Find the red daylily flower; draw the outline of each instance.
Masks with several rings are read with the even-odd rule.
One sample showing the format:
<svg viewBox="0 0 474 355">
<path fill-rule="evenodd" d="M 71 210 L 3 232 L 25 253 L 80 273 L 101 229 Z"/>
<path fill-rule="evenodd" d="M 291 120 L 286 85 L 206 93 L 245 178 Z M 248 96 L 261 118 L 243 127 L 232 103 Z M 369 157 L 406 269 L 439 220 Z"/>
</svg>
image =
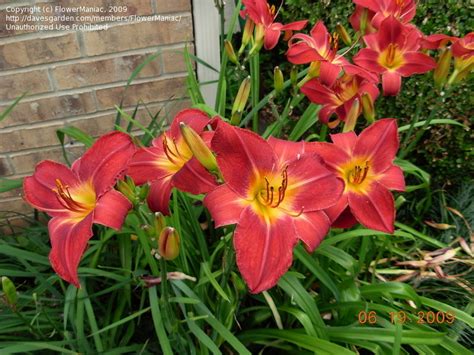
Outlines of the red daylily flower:
<svg viewBox="0 0 474 355">
<path fill-rule="evenodd" d="M 80 260 L 87 246 L 87 242 L 92 236 L 92 224 L 96 223 L 119 230 L 131 206 L 127 198 L 113 188 L 117 180 L 124 172 L 130 159 L 135 151 L 135 147 L 128 135 L 120 132 L 113 132 L 100 137 L 89 150 L 69 168 L 62 164 L 47 160 L 40 162 L 36 167 L 33 175 L 25 178 L 23 186 L 25 200 L 36 209 L 43 211 L 53 217 L 48 224 L 48 228 L 52 247 L 49 257 L 52 267 L 61 278 L 80 288 L 77 271 Z"/>
<path fill-rule="evenodd" d="M 287 54 L 288 61 L 294 64 L 305 64 L 313 62 L 321 62 L 320 73 L 327 75 L 332 78 L 336 78 L 342 67 L 350 64 L 342 55 L 337 55 L 338 45 L 338 41 L 337 36 L 334 37 L 330 35 L 322 21 L 319 21 L 312 29 L 309 35 L 299 33 L 295 35 L 290 39 Z"/>
<path fill-rule="evenodd" d="M 241 13 L 242 18 L 248 17 L 258 26 L 263 26 L 264 32 L 264 45 L 265 49 L 270 50 L 276 46 L 280 37 L 282 31 L 287 31 L 291 34 L 294 31 L 302 30 L 306 25 L 308 21 L 306 20 L 293 22 L 289 24 L 285 25 L 275 22 L 276 14 L 275 6 L 270 6 L 267 2 L 267 0 L 243 0 L 243 4 L 246 8 Z"/>
<path fill-rule="evenodd" d="M 381 25 L 380 29 L 377 33 L 366 35 L 363 38 L 368 48 L 361 49 L 354 57 L 354 62 L 358 65 L 366 69 L 382 75 L 382 80 L 384 95 L 396 95 L 400 91 L 401 83 L 401 77 L 407 77 L 417 73 L 423 73 L 431 70 L 436 67 L 436 62 L 427 55 L 419 52 L 420 47 L 421 33 L 415 28 L 411 26 L 405 26 L 392 16 L 384 20 Z"/>
<path fill-rule="evenodd" d="M 204 199 L 204 203 L 213 217 L 217 227 L 237 223 L 234 235 L 234 243 L 238 267 L 251 292 L 257 293 L 273 287 L 290 266 L 292 262 L 292 249 L 300 238 L 309 250 L 314 250 L 328 231 L 330 221 L 322 210 L 334 204 L 342 193 L 342 182 L 323 165 L 319 157 L 315 153 L 304 154 L 304 145 L 272 139 L 268 142 L 252 132 L 231 126 L 223 121 L 219 121 L 212 142 L 212 149 L 217 155 L 217 161 L 225 183 L 209 193 Z"/>
<path fill-rule="evenodd" d="M 379 94 L 376 84 L 359 75 L 353 75 L 345 74 L 342 76 L 332 81 L 325 80 L 323 76 L 311 80 L 304 85 L 300 90 L 313 102 L 323 106 L 319 112 L 319 120 L 325 124 L 329 124 L 331 128 L 336 126 L 341 121 L 345 121 L 347 116 L 353 105 L 354 100 L 358 99 L 360 102 L 362 94 L 367 93 L 374 103 Z M 339 117 L 334 121 L 328 122 L 334 113 Z M 361 106 L 358 115 L 363 111 Z"/>
<path fill-rule="evenodd" d="M 457 38 L 443 34 L 433 34 L 428 36 L 424 36 L 421 41 L 421 48 L 423 49 L 434 50 L 445 47 L 449 42 L 453 42 L 458 39 Z"/>
<path fill-rule="evenodd" d="M 169 201 L 172 187 L 176 187 L 180 190 L 195 194 L 205 193 L 213 189 L 216 185 L 214 176 L 205 169 L 193 155 L 180 130 L 180 122 L 184 123 L 198 133 L 206 141 L 210 141 L 211 132 L 203 132 L 210 121 L 209 117 L 202 111 L 195 109 L 185 109 L 178 113 L 174 119 L 169 130 L 153 140 L 151 147 L 139 149 L 131 160 L 127 174 L 131 177 L 138 186 L 150 182 L 151 187 L 148 197 L 148 203 L 151 210 L 165 214 L 169 214 Z"/>
<path fill-rule="evenodd" d="M 394 228 L 395 209 L 393 196 L 388 190 L 404 191 L 405 185 L 402 169 L 392 163 L 399 147 L 396 119 L 381 119 L 367 128 L 358 136 L 353 132 L 331 135 L 332 143 L 307 143 L 306 150 L 315 152 L 321 156 L 329 168 L 341 178 L 345 184 L 344 192 L 337 204 L 326 210 L 331 220 L 335 221 L 334 226 L 347 228 L 358 222 L 369 228 L 393 234 Z"/>
<path fill-rule="evenodd" d="M 352 0 L 356 5 L 356 11 L 358 6 L 369 9 L 374 14 L 370 22 L 375 28 L 379 28 L 382 22 L 389 17 L 393 17 L 397 19 L 402 23 L 407 24 L 413 19 L 416 13 L 416 4 L 415 0 Z"/>
<path fill-rule="evenodd" d="M 474 32 L 471 32 L 464 37 L 459 39 L 453 43 L 451 47 L 452 53 L 455 59 L 455 68 L 459 71 L 469 72 L 473 68 L 474 64 Z"/>
</svg>

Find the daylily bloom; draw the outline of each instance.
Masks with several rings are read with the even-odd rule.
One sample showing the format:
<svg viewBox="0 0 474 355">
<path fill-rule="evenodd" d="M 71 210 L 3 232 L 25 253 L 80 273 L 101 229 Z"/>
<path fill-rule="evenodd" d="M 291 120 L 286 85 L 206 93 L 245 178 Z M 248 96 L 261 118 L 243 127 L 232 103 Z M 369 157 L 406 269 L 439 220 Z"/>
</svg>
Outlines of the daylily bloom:
<svg viewBox="0 0 474 355">
<path fill-rule="evenodd" d="M 451 47 L 452 53 L 455 60 L 455 69 L 459 72 L 458 77 L 463 77 L 469 73 L 474 67 L 474 32 L 471 32 L 464 37 L 459 39 L 453 43 Z"/>
<path fill-rule="evenodd" d="M 342 182 L 323 165 L 319 157 L 315 153 L 304 154 L 304 144 L 285 142 L 273 139 L 268 142 L 252 132 L 231 126 L 219 120 L 211 145 L 217 156 L 218 165 L 226 183 L 209 192 L 203 201 L 214 219 L 217 227 L 236 223 L 234 242 L 238 267 L 251 292 L 257 293 L 273 287 L 290 266 L 292 262 L 292 250 L 298 240 L 302 240 L 309 250 L 314 250 L 328 231 L 330 221 L 322 210 L 334 204 L 339 198 L 342 192 Z"/>
<path fill-rule="evenodd" d="M 312 29 L 309 35 L 301 33 L 296 34 L 290 39 L 287 54 L 288 61 L 294 64 L 305 64 L 313 62 L 321 62 L 320 73 L 335 79 L 343 66 L 349 65 L 349 62 L 341 55 L 337 55 L 338 45 L 338 40 L 337 36 L 331 36 L 322 21 L 318 21 L 316 25 Z"/>
<path fill-rule="evenodd" d="M 366 92 L 369 96 L 373 103 L 379 95 L 379 91 L 376 85 L 372 82 L 359 75 L 353 75 L 346 74 L 330 82 L 322 77 L 313 79 L 306 83 L 300 90 L 313 102 L 323 106 L 319 112 L 319 118 L 321 122 L 328 125 L 332 128 L 336 126 L 341 121 L 345 121 L 348 114 L 352 107 L 355 100 L 361 100 L 361 96 Z M 333 114 L 337 114 L 337 119 L 333 121 L 329 121 Z M 357 114 L 357 118 L 362 111 L 362 106 Z"/>
<path fill-rule="evenodd" d="M 368 9 L 374 13 L 370 23 L 376 28 L 379 28 L 382 22 L 387 18 L 392 16 L 400 21 L 400 22 L 405 24 L 410 22 L 414 17 L 416 13 L 416 4 L 415 0 L 352 0 L 356 5 L 356 11 L 358 6 Z"/>
<path fill-rule="evenodd" d="M 33 175 L 25 178 L 23 186 L 25 200 L 36 209 L 43 211 L 53 217 L 48 224 L 48 228 L 52 247 L 49 257 L 52 267 L 60 277 L 80 288 L 77 271 L 80 260 L 87 246 L 87 242 L 92 236 L 92 224 L 96 223 L 119 230 L 131 206 L 129 200 L 119 192 L 113 189 L 118 178 L 122 176 L 130 159 L 135 151 L 135 147 L 128 135 L 120 132 L 113 132 L 100 137 L 90 149 L 69 168 L 62 164 L 47 160 L 41 162 L 37 165 Z"/>
<path fill-rule="evenodd" d="M 276 46 L 280 37 L 282 31 L 287 31 L 291 34 L 294 31 L 302 30 L 306 25 L 308 21 L 306 20 L 293 22 L 289 24 L 285 25 L 274 21 L 277 16 L 275 6 L 270 6 L 266 0 L 243 0 L 243 4 L 246 8 L 241 13 L 242 18 L 249 17 L 254 22 L 256 26 L 261 28 L 264 34 L 264 45 L 265 49 L 270 50 Z"/>
<path fill-rule="evenodd" d="M 332 143 L 307 143 L 306 150 L 315 152 L 321 156 L 328 167 L 344 181 L 345 185 L 344 193 L 336 205 L 331 207 L 326 211 L 336 227 L 350 227 L 358 221 L 368 228 L 393 234 L 394 228 L 395 209 L 393 196 L 388 190 L 404 191 L 405 185 L 402 169 L 392 163 L 399 147 L 396 119 L 381 119 L 361 132 L 359 136 L 352 132 L 331 135 Z"/>
<path fill-rule="evenodd" d="M 196 109 L 186 109 L 179 112 L 174 119 L 169 130 L 153 140 L 151 147 L 139 149 L 131 160 L 127 174 L 133 179 L 136 184 L 140 185 L 150 182 L 150 192 L 148 196 L 148 205 L 152 211 L 169 214 L 169 201 L 172 187 L 176 187 L 181 190 L 195 194 L 205 193 L 213 189 L 216 185 L 214 176 L 203 167 L 193 155 L 192 151 L 186 142 L 180 130 L 180 123 L 183 123 L 199 134 L 204 140 L 209 142 L 212 135 L 211 132 L 204 132 L 205 127 L 209 124 L 210 118 L 203 112 Z"/>
<path fill-rule="evenodd" d="M 421 41 L 421 45 L 422 49 L 426 49 L 433 50 L 445 47 L 449 42 L 453 42 L 458 39 L 457 38 L 443 34 L 431 34 L 433 35 L 424 36 Z"/>
<path fill-rule="evenodd" d="M 392 16 L 383 21 L 378 32 L 364 36 L 363 38 L 368 48 L 361 49 L 354 57 L 353 59 L 356 64 L 366 69 L 382 75 L 382 80 L 384 95 L 396 95 L 400 91 L 401 83 L 401 77 L 407 77 L 417 73 L 423 73 L 431 70 L 436 67 L 436 62 L 426 54 L 419 52 L 421 35 L 417 29 L 411 26 L 405 26 Z"/>
</svg>

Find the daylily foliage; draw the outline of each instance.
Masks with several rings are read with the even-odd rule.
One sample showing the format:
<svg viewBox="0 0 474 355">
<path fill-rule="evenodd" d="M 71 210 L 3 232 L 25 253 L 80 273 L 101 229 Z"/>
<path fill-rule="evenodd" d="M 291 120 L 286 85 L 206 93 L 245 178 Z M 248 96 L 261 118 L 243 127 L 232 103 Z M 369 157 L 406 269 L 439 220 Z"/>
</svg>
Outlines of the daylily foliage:
<svg viewBox="0 0 474 355">
<path fill-rule="evenodd" d="M 173 188 L 190 194 L 206 196 L 196 198 L 196 204 L 206 206 L 216 228 L 234 225 L 233 240 L 237 265 L 251 292 L 256 293 L 272 288 L 292 264 L 293 248 L 300 241 L 309 253 L 316 249 L 332 227 L 349 228 L 359 223 L 368 228 L 393 234 L 396 211 L 392 191 L 405 191 L 404 173 L 394 162 L 399 146 L 397 119 L 376 119 L 375 106 L 381 80 L 384 95 L 398 95 L 402 88 L 401 78 L 430 71 L 438 66 L 435 79 L 441 86 L 462 80 L 474 67 L 474 37 L 472 33 L 460 39 L 440 34 L 426 36 L 410 22 L 416 14 L 415 0 L 354 0 L 356 7 L 350 21 L 358 35 L 352 39 L 343 27 L 338 28 L 351 48 L 340 48 L 338 35 L 330 33 L 322 21 L 317 22 L 308 34 L 292 32 L 304 30 L 307 20 L 284 25 L 275 21 L 279 11 L 264 0 L 244 0 L 241 16 L 246 22 L 241 48 L 236 54 L 230 42 L 225 43 L 232 62 L 239 66 L 263 48 L 270 50 L 276 47 L 283 31 L 288 42 L 287 59 L 291 64 L 309 66 L 308 74 L 298 83 L 295 68 L 290 76 L 294 92 L 304 94 L 311 102 L 320 105 L 319 120 L 332 129 L 344 122 L 343 133 L 330 134 L 332 142 L 292 142 L 274 137 L 264 139 L 256 132 L 237 127 L 250 95 L 256 96 L 250 76 L 243 81 L 229 121 L 221 115 L 213 117 L 196 108 L 182 110 L 173 119 L 169 128 L 155 137 L 149 147 L 136 146 L 126 133 L 114 132 L 104 135 L 70 168 L 51 161 L 42 161 L 36 168 L 35 173 L 24 180 L 24 198 L 34 207 L 50 215 L 49 228 L 52 247 L 50 258 L 52 266 L 61 278 L 79 287 L 77 270 L 88 241 L 92 236 L 94 223 L 117 229 L 121 228 L 127 214 L 132 207 L 142 214 L 146 198 L 147 212 L 158 212 L 153 230 L 158 237 L 158 253 L 165 260 L 175 259 L 185 244 L 172 226 L 165 226 L 164 215 L 176 213 L 170 205 Z M 277 66 L 274 81 L 278 95 L 284 90 L 283 73 Z M 136 186 L 149 186 L 148 194 L 136 204 L 134 198 Z M 436 62 L 427 51 L 440 49 L 444 56 Z M 369 126 L 362 128 L 357 119 L 363 111 L 368 120 Z M 241 63 L 238 58 L 248 46 L 248 56 Z M 452 57 L 455 70 L 448 79 Z M 113 188 L 119 179 L 118 189 L 125 192 L 126 197 Z M 351 59 L 347 54 L 358 51 Z"/>
</svg>

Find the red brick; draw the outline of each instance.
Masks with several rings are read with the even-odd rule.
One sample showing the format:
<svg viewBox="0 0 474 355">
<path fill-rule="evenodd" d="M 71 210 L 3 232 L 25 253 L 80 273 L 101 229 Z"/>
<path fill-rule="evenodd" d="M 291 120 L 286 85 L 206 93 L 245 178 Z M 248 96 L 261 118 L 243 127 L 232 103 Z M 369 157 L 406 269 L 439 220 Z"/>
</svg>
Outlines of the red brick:
<svg viewBox="0 0 474 355">
<path fill-rule="evenodd" d="M 122 25 L 111 27 L 108 30 L 83 32 L 86 51 L 88 55 L 96 55 L 140 48 L 144 48 L 159 45 L 187 41 L 192 40 L 192 25 L 191 16 L 181 17 L 181 21 L 158 21 L 144 22 Z"/>
<path fill-rule="evenodd" d="M 52 72 L 59 90 L 114 82 L 121 81 L 126 81 L 132 73 L 151 53 L 140 55 L 130 55 L 102 60 L 91 61 L 83 63 L 72 64 L 55 67 Z M 161 71 L 159 57 L 144 66 L 137 77 L 140 78 L 155 76 L 159 76 Z"/>
<path fill-rule="evenodd" d="M 72 33 L 66 35 L 13 42 L 1 45 L 0 48 L 0 69 L 6 69 L 22 67 L 71 59 L 80 57 L 80 50 L 76 35 Z"/>
<path fill-rule="evenodd" d="M 91 113 L 96 111 L 94 96 L 89 92 L 77 94 L 56 96 L 51 98 L 38 99 L 26 102 L 21 101 L 11 112 L 9 116 L 4 120 L 0 122 L 0 127 L 8 127 L 37 122 L 64 118 L 76 116 L 82 114 Z M 0 111 L 4 110 L 8 106 L 2 106 Z"/>
<path fill-rule="evenodd" d="M 0 177 L 5 176 L 13 175 L 13 172 L 8 162 L 7 158 L 1 157 L 0 158 Z"/>
<path fill-rule="evenodd" d="M 0 213 L 29 213 L 33 212 L 33 208 L 26 203 L 23 199 L 19 198 L 15 199 L 1 200 L 0 211 Z"/>
<path fill-rule="evenodd" d="M 2 84 L 0 87 L 0 99 L 13 99 L 19 96 L 24 92 L 28 92 L 29 95 L 48 92 L 51 91 L 50 85 L 46 70 L 39 70 L 35 71 L 32 71 L 21 73 L 0 76 Z"/>
<path fill-rule="evenodd" d="M 36 128 L 23 129 L 0 133 L 0 151 L 5 152 L 13 152 L 33 148 L 45 147 L 59 144 L 56 134 L 57 129 L 63 126 L 62 124 L 58 124 L 52 126 Z"/>
</svg>

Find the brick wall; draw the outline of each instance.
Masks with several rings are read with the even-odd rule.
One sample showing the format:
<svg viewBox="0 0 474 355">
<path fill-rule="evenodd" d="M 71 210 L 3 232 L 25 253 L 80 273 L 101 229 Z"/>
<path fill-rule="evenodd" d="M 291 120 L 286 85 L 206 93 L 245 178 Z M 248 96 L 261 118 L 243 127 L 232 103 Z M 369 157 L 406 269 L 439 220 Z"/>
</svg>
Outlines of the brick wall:
<svg viewBox="0 0 474 355">
<path fill-rule="evenodd" d="M 8 118 L 0 123 L 0 177 L 17 178 L 30 174 L 38 161 L 45 159 L 63 161 L 61 148 L 55 132 L 58 128 L 71 125 L 97 136 L 112 129 L 115 117 L 114 105 L 118 105 L 123 96 L 125 107 L 131 111 L 140 100 L 145 103 L 150 111 L 169 117 L 189 103 L 185 96 L 185 80 L 186 76 L 182 53 L 185 44 L 193 39 L 191 8 L 191 0 L 104 0 L 12 1 L 0 0 L 0 112 L 25 91 L 29 93 L 15 108 Z M 84 6 L 102 7 L 107 11 L 96 15 L 148 15 L 181 16 L 178 22 L 161 17 L 153 21 L 122 21 L 96 22 L 104 27 L 88 31 L 72 30 L 72 24 L 81 24 L 80 18 L 54 20 L 54 25 L 70 25 L 69 30 L 56 30 L 40 31 L 38 25 L 51 25 L 50 19 L 42 22 L 38 17 L 11 18 L 13 8 L 40 7 L 43 12 L 34 16 L 67 14 L 55 5 L 65 8 Z M 0 194 L 0 211 L 28 212 L 18 190 Z M 127 80 L 135 68 L 148 56 L 157 52 L 161 53 L 157 59 L 146 65 L 124 94 L 124 88 Z M 73 159 L 79 156 L 84 149 L 81 145 L 69 139 L 67 143 L 68 151 Z M 12 24 L 32 24 L 36 28 L 6 28 Z M 140 109 L 138 116 L 141 121 L 149 120 L 146 109 Z M 44 6 L 51 7 L 54 13 L 44 14 Z M 115 8 L 109 6 L 123 6 L 118 14 Z M 95 15 L 84 11 L 75 15 Z"/>
</svg>

